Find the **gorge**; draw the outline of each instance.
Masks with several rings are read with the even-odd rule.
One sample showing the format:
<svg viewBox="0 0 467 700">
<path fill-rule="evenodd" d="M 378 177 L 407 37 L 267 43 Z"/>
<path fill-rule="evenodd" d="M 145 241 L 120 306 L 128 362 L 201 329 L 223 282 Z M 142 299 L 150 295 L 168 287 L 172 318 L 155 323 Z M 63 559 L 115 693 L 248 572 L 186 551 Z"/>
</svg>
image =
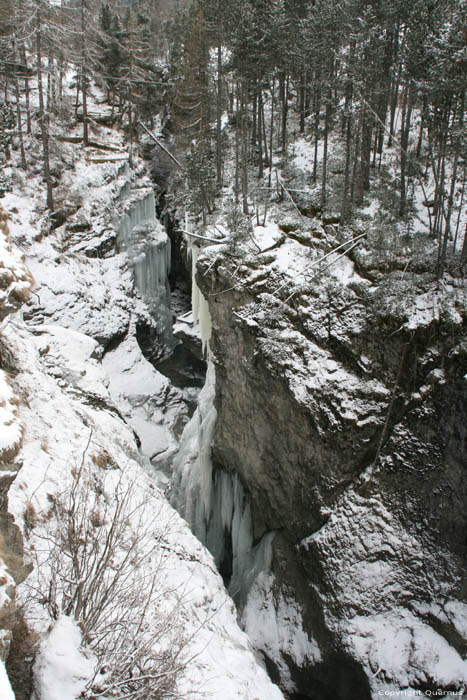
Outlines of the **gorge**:
<svg viewBox="0 0 467 700">
<path fill-rule="evenodd" d="M 467 250 L 464 9 L 451 0 L 432 9 L 339 2 L 190 3 L 185 15 L 142 0 L 98 4 L 37 0 L 37 11 L 0 7 L 0 22 L 9 41 L 0 70 L 4 85 L 0 124 L 0 700 L 376 700 L 381 697 L 464 697 L 467 691 L 466 482 L 467 448 Z M 53 27 L 69 39 L 71 53 L 54 53 Z"/>
</svg>

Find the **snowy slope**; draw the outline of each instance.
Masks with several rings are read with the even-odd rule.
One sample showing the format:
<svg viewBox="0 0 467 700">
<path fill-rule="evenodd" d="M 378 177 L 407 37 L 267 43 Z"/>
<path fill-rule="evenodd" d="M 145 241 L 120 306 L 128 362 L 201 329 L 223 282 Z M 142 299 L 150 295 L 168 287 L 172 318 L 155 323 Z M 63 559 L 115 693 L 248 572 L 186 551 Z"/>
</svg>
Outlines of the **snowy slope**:
<svg viewBox="0 0 467 700">
<path fill-rule="evenodd" d="M 31 619 L 39 630 L 46 631 L 50 618 L 43 606 L 35 600 L 37 591 L 50 579 L 47 542 L 57 526 L 50 508 L 54 498 L 70 489 L 73 482 L 73 472 L 83 463 L 104 499 L 115 497 L 116 485 L 124 493 L 131 489 L 131 507 L 138 512 L 137 524 L 159 541 L 164 555 L 143 562 L 142 569 L 135 571 L 135 581 L 150 580 L 154 574 L 163 590 L 158 595 L 156 609 L 148 611 L 148 620 L 173 614 L 174 624 L 188 640 L 184 652 L 189 661 L 179 685 L 187 691 L 199 686 L 205 689 L 206 698 L 280 698 L 281 694 L 271 684 L 264 670 L 259 666 L 246 637 L 237 627 L 235 609 L 226 594 L 211 558 L 142 470 L 132 431 L 113 412 L 106 386 L 106 376 L 97 360 L 92 358 L 97 343 L 82 334 L 50 326 L 38 326 L 30 330 L 18 321 L 11 321 L 4 337 L 10 351 L 17 360 L 18 373 L 14 381 L 16 395 L 28 398 L 20 403 L 18 419 L 24 434 L 23 444 L 18 457 L 24 464 L 9 494 L 9 506 L 17 522 L 22 524 L 27 551 L 36 565 L 32 574 L 18 590 L 19 599 L 29 603 Z M 39 664 L 39 678 L 45 673 Z"/>
</svg>

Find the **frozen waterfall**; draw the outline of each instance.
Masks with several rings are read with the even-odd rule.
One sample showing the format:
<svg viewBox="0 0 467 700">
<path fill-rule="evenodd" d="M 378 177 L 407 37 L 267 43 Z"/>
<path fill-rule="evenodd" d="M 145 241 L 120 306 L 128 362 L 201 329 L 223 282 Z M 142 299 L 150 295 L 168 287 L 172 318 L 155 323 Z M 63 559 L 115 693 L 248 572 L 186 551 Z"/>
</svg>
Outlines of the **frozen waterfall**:
<svg viewBox="0 0 467 700">
<path fill-rule="evenodd" d="M 194 323 L 199 323 L 199 328 L 203 352 L 207 354 L 208 360 L 211 354 L 209 341 L 211 336 L 212 329 L 211 324 L 211 320 L 208 303 L 198 286 L 196 279 L 196 266 L 201 250 L 195 245 L 188 245 L 187 251 L 192 263 L 192 311 Z"/>
<path fill-rule="evenodd" d="M 254 546 L 250 500 L 238 475 L 220 471 L 214 471 L 211 459 L 211 447 L 217 413 L 214 405 L 215 391 L 215 367 L 210 359 L 205 384 L 199 395 L 197 409 L 184 430 L 179 451 L 173 463 L 172 503 L 188 522 L 194 533 L 210 550 L 233 598 L 241 608 L 245 605 L 248 593 L 259 573 L 270 567 L 273 533 L 268 533 Z"/>
<path fill-rule="evenodd" d="M 203 346 L 207 354 L 208 364 L 205 384 L 199 395 L 197 408 L 189 423 L 185 426 L 179 450 L 173 462 L 172 503 L 188 522 L 194 533 L 210 550 L 232 596 L 241 608 L 245 605 L 248 593 L 259 573 L 270 568 L 273 533 L 268 533 L 255 545 L 253 539 L 250 499 L 238 475 L 212 469 L 211 448 L 217 414 L 214 404 L 215 394 L 215 367 L 209 344 L 212 329 L 208 303 L 202 294 L 196 282 L 196 264 L 201 250 L 189 240 L 188 251 L 192 261 L 192 308 L 194 321 L 198 322 Z"/>
<path fill-rule="evenodd" d="M 154 192 L 150 190 L 142 197 L 130 201 L 120 220 L 119 230 L 121 247 L 126 249 L 129 259 L 134 271 L 136 286 L 148 305 L 157 323 L 161 341 L 169 348 L 173 347 L 171 302 L 168 275 L 170 271 L 170 240 L 156 216 Z"/>
</svg>

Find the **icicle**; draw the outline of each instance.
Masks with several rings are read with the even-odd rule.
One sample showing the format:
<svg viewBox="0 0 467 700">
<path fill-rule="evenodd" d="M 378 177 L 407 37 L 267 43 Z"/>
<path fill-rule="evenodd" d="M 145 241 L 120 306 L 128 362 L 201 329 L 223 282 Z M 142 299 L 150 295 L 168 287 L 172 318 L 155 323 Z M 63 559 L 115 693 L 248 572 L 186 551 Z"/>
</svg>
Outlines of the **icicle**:
<svg viewBox="0 0 467 700">
<path fill-rule="evenodd" d="M 174 505 L 190 524 L 194 532 L 203 541 L 205 537 L 205 523 L 209 517 L 211 506 L 212 475 L 211 446 L 217 414 L 214 404 L 215 388 L 215 371 L 213 363 L 209 361 L 208 365 L 205 384 L 198 397 L 198 406 L 193 416 L 183 431 L 179 451 L 173 462 L 174 481 L 173 498 Z"/>
<path fill-rule="evenodd" d="M 151 309 L 153 316 L 157 319 L 160 331 L 161 339 L 169 349 L 173 346 L 171 305 L 168 277 L 170 270 L 170 240 L 156 216 L 155 199 L 153 191 L 148 191 L 144 197 L 132 201 L 120 221 L 120 241 L 121 247 L 127 250 L 128 256 L 134 270 L 136 286 Z"/>
<path fill-rule="evenodd" d="M 194 323 L 199 323 L 199 328 L 202 345 L 203 354 L 206 354 L 207 358 L 211 359 L 210 339 L 212 331 L 211 318 L 208 303 L 198 286 L 196 281 L 197 263 L 201 250 L 189 239 L 187 242 L 187 251 L 188 257 L 191 257 L 192 269 L 192 311 Z M 185 213 L 185 222 L 186 230 L 190 231 L 190 226 L 187 215 Z"/>
</svg>

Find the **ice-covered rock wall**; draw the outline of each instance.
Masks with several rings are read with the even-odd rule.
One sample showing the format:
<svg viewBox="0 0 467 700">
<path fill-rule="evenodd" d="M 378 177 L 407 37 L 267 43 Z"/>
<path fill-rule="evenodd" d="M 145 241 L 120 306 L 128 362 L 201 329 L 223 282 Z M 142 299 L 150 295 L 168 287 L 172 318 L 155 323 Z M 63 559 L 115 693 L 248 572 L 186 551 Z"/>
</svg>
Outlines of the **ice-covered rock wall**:
<svg viewBox="0 0 467 700">
<path fill-rule="evenodd" d="M 215 365 L 209 361 L 206 382 L 198 398 L 198 406 L 191 420 L 184 429 L 179 450 L 173 462 L 172 503 L 188 522 L 195 534 L 211 553 L 231 595 L 241 608 L 245 605 L 249 591 L 259 574 L 269 569 L 271 558 L 271 545 L 274 533 L 268 533 L 255 544 L 253 537 L 251 507 L 250 499 L 238 475 L 214 469 L 211 457 L 211 447 L 217 413 L 214 406 L 215 390 Z"/>
</svg>

